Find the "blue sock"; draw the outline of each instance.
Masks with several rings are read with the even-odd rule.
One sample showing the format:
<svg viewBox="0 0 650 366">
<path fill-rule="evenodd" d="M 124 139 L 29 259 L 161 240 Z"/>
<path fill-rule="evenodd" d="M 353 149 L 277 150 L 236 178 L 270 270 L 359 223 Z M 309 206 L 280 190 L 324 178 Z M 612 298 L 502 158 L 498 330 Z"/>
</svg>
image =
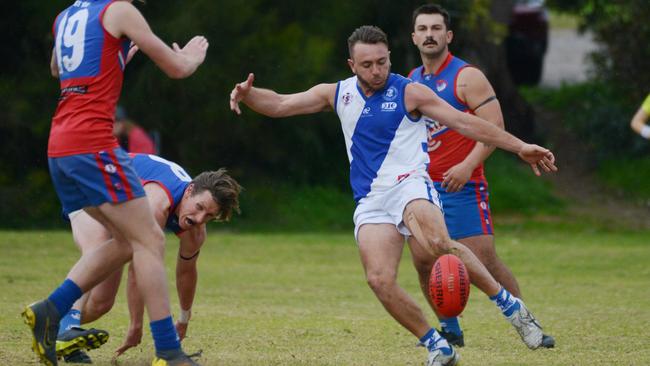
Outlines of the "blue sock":
<svg viewBox="0 0 650 366">
<path fill-rule="evenodd" d="M 180 342 L 171 315 L 170 316 L 156 321 L 150 322 L 150 326 L 155 346 L 156 351 L 175 350 L 180 350 Z"/>
<path fill-rule="evenodd" d="M 512 315 L 512 313 L 520 308 L 519 301 L 518 303 L 517 298 L 510 294 L 506 289 L 502 287 L 498 294 L 494 296 L 490 297 L 490 300 L 496 304 L 500 309 L 505 316 L 508 317 Z"/>
<path fill-rule="evenodd" d="M 53 303 L 57 309 L 61 317 L 70 310 L 72 306 L 83 294 L 79 286 L 69 279 L 67 279 L 47 298 Z"/>
<path fill-rule="evenodd" d="M 80 310 L 72 309 L 60 320 L 59 335 L 60 335 L 64 332 L 74 327 L 80 327 L 81 314 Z"/>
<path fill-rule="evenodd" d="M 430 351 L 438 349 L 444 354 L 448 355 L 452 352 L 451 348 L 446 340 L 437 332 L 435 328 L 431 328 L 421 339 L 420 337 L 420 343 L 426 347 Z"/>
<path fill-rule="evenodd" d="M 462 331 L 459 324 L 458 317 L 451 317 L 453 318 L 448 318 L 440 319 L 439 318 L 441 327 L 445 332 L 452 333 L 458 336 L 462 336 Z"/>
</svg>

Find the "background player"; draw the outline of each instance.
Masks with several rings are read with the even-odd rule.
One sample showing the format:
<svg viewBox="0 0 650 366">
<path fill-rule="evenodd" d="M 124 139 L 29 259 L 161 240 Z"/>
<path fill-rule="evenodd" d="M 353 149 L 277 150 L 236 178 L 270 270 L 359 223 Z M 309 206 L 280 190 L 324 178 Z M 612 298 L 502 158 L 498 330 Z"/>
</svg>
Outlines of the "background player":
<svg viewBox="0 0 650 366">
<path fill-rule="evenodd" d="M 439 195 L 444 211 L 445 222 L 451 238 L 460 242 L 470 249 L 499 283 L 516 297 L 522 298 L 518 282 L 510 270 L 497 255 L 494 243 L 492 220 L 489 205 L 488 185 L 484 173 L 483 163 L 494 150 L 494 146 L 479 143 L 432 119 L 426 118 L 428 132 L 429 174 Z M 446 10 L 435 4 L 425 4 L 414 10 L 412 20 L 413 27 L 412 40 L 419 50 L 423 65 L 410 71 L 409 78 L 429 87 L 441 98 L 459 111 L 473 114 L 503 129 L 504 123 L 501 108 L 490 83 L 479 69 L 452 55 L 448 47 L 454 37 L 450 27 L 450 17 Z M 458 320 L 454 318 L 440 318 L 443 336 L 453 345 L 464 346 L 464 338 Z M 414 258 L 422 290 L 432 307 L 428 284 L 433 262 L 424 256 L 417 256 L 428 260 L 421 262 Z M 554 339 L 549 336 L 544 336 L 543 347 L 554 347 Z"/>
<path fill-rule="evenodd" d="M 176 281 L 180 305 L 180 317 L 175 326 L 181 340 L 185 337 L 195 293 L 197 280 L 197 260 L 206 236 L 206 223 L 211 220 L 228 221 L 234 212 L 240 211 L 238 197 L 241 190 L 240 185 L 226 173 L 225 169 L 202 173 L 192 179 L 186 171 L 177 164 L 154 155 L 140 154 L 131 154 L 134 168 L 142 183 L 157 222 L 161 228 L 169 229 L 177 235 L 180 241 L 176 271 Z M 80 324 L 92 322 L 108 312 L 113 306 L 122 275 L 122 267 L 83 296 L 62 319 L 59 334 L 58 354 L 64 356 L 67 362 L 89 361 L 89 357 L 81 350 L 88 342 L 76 342 Z M 93 250 L 110 238 L 110 232 L 102 225 L 82 210 L 69 214 L 74 239 L 82 254 Z M 131 319 L 130 325 L 125 341 L 116 352 L 117 357 L 129 348 L 138 345 L 141 339 L 144 305 L 137 288 L 132 266 L 129 266 L 129 277 L 127 294 Z"/>
<path fill-rule="evenodd" d="M 633 130 L 644 138 L 650 140 L 650 126 L 646 124 L 650 115 L 650 93 L 644 101 L 633 117 L 631 121 L 631 127 Z"/>
<path fill-rule="evenodd" d="M 48 145 L 48 160 L 51 177 L 66 215 L 81 208 L 111 231 L 111 239 L 92 252 L 85 253 L 69 272 L 64 282 L 46 299 L 28 306 L 22 314 L 33 335 L 33 350 L 44 364 L 57 365 L 55 345 L 60 319 L 81 296 L 132 258 L 138 285 L 148 312 L 156 353 L 153 365 L 194 364 L 182 351 L 170 312 L 164 260 L 164 235 L 154 218 L 143 189 L 131 166 L 130 159 L 118 144 L 112 133 L 115 109 L 121 90 L 124 69 L 130 57 L 138 49 L 145 53 L 171 78 L 189 77 L 204 60 L 208 46 L 207 39 L 199 36 L 192 38 L 182 50 L 176 43 L 171 49 L 155 35 L 139 11 L 128 1 L 97 0 L 93 1 L 76 1 L 57 16 L 53 28 L 55 43 L 50 65 L 52 75 L 60 79 L 61 95 L 53 118 Z M 131 41 L 138 47 L 129 52 Z"/>
<path fill-rule="evenodd" d="M 355 234 L 368 283 L 381 303 L 394 319 L 416 336 L 429 351 L 428 365 L 447 366 L 456 364 L 459 358 L 452 347 L 428 323 L 421 309 L 396 282 L 397 271 L 404 243 L 404 235 L 413 235 L 423 247 L 419 252 L 436 258 L 447 252 L 459 255 L 480 289 L 489 295 L 516 329 L 529 347 L 538 348 L 541 342 L 541 330 L 522 302 L 500 286 L 469 249 L 449 239 L 436 195 L 426 170 L 429 159 L 426 150 L 426 128 L 420 118 L 422 114 L 429 115 L 469 136 L 517 153 L 540 175 L 539 168 L 549 171 L 555 170 L 553 154 L 545 148 L 527 144 L 480 118 L 456 110 L 440 99 L 427 87 L 391 73 L 387 36 L 378 27 L 364 26 L 355 30 L 348 40 L 350 56 L 348 63 L 355 76 L 334 84 L 319 84 L 303 92 L 292 94 L 279 94 L 273 91 L 253 87 L 253 73 L 245 81 L 236 85 L 230 96 L 231 109 L 240 114 L 239 104 L 240 100 L 257 112 L 273 118 L 335 110 L 341 121 L 350 163 L 350 181 L 357 205 L 354 216 Z"/>
</svg>

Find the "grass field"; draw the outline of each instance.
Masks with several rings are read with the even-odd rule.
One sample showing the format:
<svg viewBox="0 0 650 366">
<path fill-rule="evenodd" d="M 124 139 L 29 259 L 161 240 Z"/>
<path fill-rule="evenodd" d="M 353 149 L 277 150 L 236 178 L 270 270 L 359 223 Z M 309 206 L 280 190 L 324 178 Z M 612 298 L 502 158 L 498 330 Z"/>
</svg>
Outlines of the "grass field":
<svg viewBox="0 0 650 366">
<path fill-rule="evenodd" d="M 416 339 L 391 319 L 367 287 L 351 233 L 327 234 L 245 234 L 216 232 L 212 234 L 201 253 L 199 288 L 185 348 L 189 353 L 203 349 L 202 364 L 210 365 L 422 365 L 426 355 L 424 349 L 415 347 Z M 648 247 L 649 232 L 614 232 L 595 229 L 586 224 L 529 223 L 497 227 L 499 253 L 516 273 L 529 306 L 557 342 L 557 349 L 529 351 L 487 298 L 474 288 L 462 321 L 465 330 L 467 347 L 460 349 L 464 365 L 650 365 L 650 251 Z M 63 279 L 65 272 L 77 257 L 68 232 L 4 232 L 0 237 L 0 365 L 35 365 L 35 357 L 29 349 L 29 334 L 19 315 L 24 305 L 45 296 Z M 113 312 L 93 325 L 111 331 L 111 339 L 103 348 L 91 352 L 96 365 L 109 365 L 113 350 L 120 345 L 128 323 L 124 292 L 122 288 Z M 151 361 L 152 347 L 149 331 L 145 329 L 143 343 L 120 358 L 119 365 L 144 365 Z M 399 282 L 424 306 L 409 259 L 405 252 Z M 167 259 L 171 269 L 177 247 L 176 239 L 169 237 Z M 175 297 L 173 309 L 178 309 Z"/>
</svg>

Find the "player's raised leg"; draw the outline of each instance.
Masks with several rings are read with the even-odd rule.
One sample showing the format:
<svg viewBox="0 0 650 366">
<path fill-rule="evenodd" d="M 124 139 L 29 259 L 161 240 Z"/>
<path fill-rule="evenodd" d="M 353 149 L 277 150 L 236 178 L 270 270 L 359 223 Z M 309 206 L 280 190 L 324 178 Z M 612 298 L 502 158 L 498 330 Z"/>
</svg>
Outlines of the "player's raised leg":
<svg viewBox="0 0 650 366">
<path fill-rule="evenodd" d="M 404 244 L 404 236 L 398 232 L 394 224 L 365 224 L 360 227 L 358 234 L 358 243 L 361 260 L 365 271 L 368 284 L 384 307 L 393 318 L 418 338 L 421 344 L 429 350 L 428 365 L 450 366 L 457 364 L 458 356 L 445 339 L 440 336 L 436 330 L 429 325 L 422 311 L 409 295 L 397 284 L 397 272 Z"/>
<path fill-rule="evenodd" d="M 454 254 L 462 260 L 469 272 L 472 283 L 487 295 L 501 311 L 506 318 L 515 328 L 526 345 L 532 349 L 542 346 L 542 330 L 538 323 L 521 300 L 512 295 L 496 281 L 473 253 L 465 246 L 449 238 L 440 209 L 427 200 L 415 200 L 408 204 L 404 211 L 404 221 L 416 240 L 424 245 L 424 249 L 430 251 L 435 259 L 444 254 Z"/>
</svg>

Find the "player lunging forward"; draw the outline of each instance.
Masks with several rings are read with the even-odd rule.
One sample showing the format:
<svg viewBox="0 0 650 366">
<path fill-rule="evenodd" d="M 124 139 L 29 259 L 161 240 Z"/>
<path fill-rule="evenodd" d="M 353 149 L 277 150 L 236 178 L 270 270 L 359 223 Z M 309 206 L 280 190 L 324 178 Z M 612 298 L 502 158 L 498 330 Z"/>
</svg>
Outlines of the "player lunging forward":
<svg viewBox="0 0 650 366">
<path fill-rule="evenodd" d="M 350 163 L 350 181 L 357 205 L 354 215 L 355 234 L 368 283 L 381 303 L 394 319 L 416 336 L 429 351 L 428 365 L 455 365 L 459 358 L 453 347 L 430 326 L 420 308 L 396 282 L 397 271 L 404 243 L 404 235 L 414 237 L 434 259 L 445 253 L 454 253 L 462 259 L 477 287 L 489 295 L 531 348 L 540 347 L 542 332 L 522 302 L 500 286 L 470 250 L 449 238 L 440 209 L 439 201 L 426 170 L 429 159 L 426 151 L 427 133 L 421 114 L 430 116 L 470 137 L 514 152 L 531 165 L 536 174 L 540 174 L 540 168 L 547 171 L 555 170 L 553 153 L 539 146 L 527 144 L 482 119 L 456 110 L 440 99 L 427 87 L 390 72 L 388 41 L 383 31 L 373 26 L 363 26 L 354 31 L 348 40 L 350 56 L 348 63 L 355 76 L 337 83 L 317 85 L 306 91 L 294 94 L 279 94 L 273 91 L 253 87 L 253 73 L 245 81 L 236 85 L 231 94 L 231 110 L 241 114 L 238 103 L 242 101 L 252 109 L 267 116 L 280 117 L 334 110 L 340 118 Z"/>
<path fill-rule="evenodd" d="M 444 219 L 451 238 L 467 246 L 485 266 L 492 276 L 507 290 L 516 297 L 521 298 L 518 282 L 510 270 L 498 257 L 494 246 L 493 227 L 488 198 L 488 184 L 484 174 L 483 163 L 496 147 L 479 143 L 436 121 L 425 117 L 428 131 L 429 173 L 444 208 Z M 450 53 L 448 47 L 454 36 L 450 28 L 450 18 L 446 10 L 435 4 L 425 4 L 414 10 L 412 20 L 413 27 L 412 40 L 419 50 L 423 64 L 410 72 L 409 78 L 428 86 L 442 99 L 460 111 L 473 114 L 502 128 L 504 124 L 500 106 L 490 83 L 481 71 Z M 440 334 L 454 345 L 464 346 L 464 337 L 457 318 L 447 318 L 439 317 L 442 329 Z M 428 295 L 428 282 L 433 264 L 430 257 L 420 255 L 416 252 L 412 252 L 414 262 L 417 269 L 422 290 L 430 304 L 434 308 Z M 554 339 L 544 334 L 542 346 L 554 347 Z"/>
<path fill-rule="evenodd" d="M 180 316 L 176 323 L 176 328 L 181 340 L 186 336 L 198 278 L 197 265 L 200 250 L 206 238 L 206 223 L 211 220 L 228 221 L 239 208 L 240 185 L 222 169 L 201 173 L 193 179 L 180 165 L 157 156 L 144 154 L 131 154 L 134 168 L 143 185 L 158 225 L 175 233 L 180 241 L 176 270 L 176 284 L 180 306 Z M 122 275 L 122 267 L 82 297 L 62 319 L 57 343 L 57 353 L 68 362 L 87 362 L 91 360 L 83 350 L 90 342 L 82 335 L 90 330 L 81 329 L 80 325 L 94 321 L 109 311 L 113 306 Z M 82 254 L 94 250 L 110 238 L 110 231 L 82 210 L 69 214 L 74 238 Z M 138 291 L 132 264 L 129 268 L 127 295 L 130 317 L 130 324 L 126 338 L 116 352 L 117 357 L 128 349 L 139 344 L 142 336 L 144 304 Z"/>
<path fill-rule="evenodd" d="M 51 177 L 66 215 L 81 208 L 109 230 L 112 238 L 94 251 L 85 253 L 69 272 L 64 282 L 45 299 L 27 307 L 22 313 L 33 334 L 33 349 L 44 364 L 57 365 L 55 345 L 60 319 L 83 294 L 102 281 L 132 258 L 139 289 L 148 312 L 156 352 L 155 365 L 195 364 L 182 350 L 171 315 L 164 264 L 164 235 L 153 215 L 142 187 L 125 152 L 121 149 L 112 133 L 115 109 L 121 90 L 124 68 L 135 50 L 139 49 L 147 55 L 171 78 L 189 77 L 204 60 L 208 46 L 207 39 L 199 36 L 192 38 L 183 49 L 174 43 L 173 49 L 165 45 L 151 30 L 143 17 L 130 1 L 97 0 L 93 1 L 76 1 L 57 16 L 53 27 L 55 43 L 51 60 L 51 73 L 60 79 L 61 95 L 52 122 L 48 147 L 48 160 Z M 131 41 L 138 47 L 129 51 Z"/>
</svg>

